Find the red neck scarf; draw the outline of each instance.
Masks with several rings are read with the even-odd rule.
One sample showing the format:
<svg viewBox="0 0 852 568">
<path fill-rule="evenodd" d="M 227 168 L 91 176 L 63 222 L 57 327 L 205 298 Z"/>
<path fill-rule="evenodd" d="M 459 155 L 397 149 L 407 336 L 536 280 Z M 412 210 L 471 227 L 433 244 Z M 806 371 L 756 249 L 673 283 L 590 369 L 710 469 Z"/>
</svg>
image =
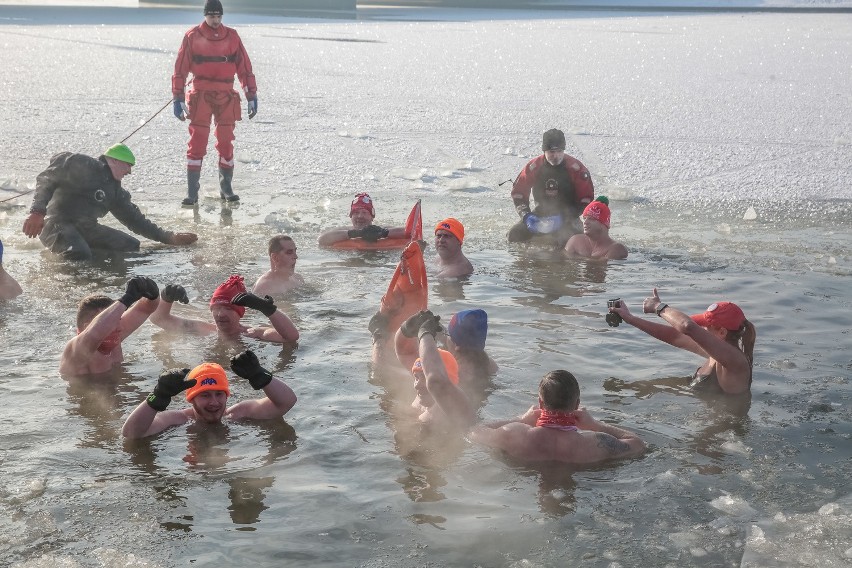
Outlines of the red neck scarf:
<svg viewBox="0 0 852 568">
<path fill-rule="evenodd" d="M 541 412 L 536 424 L 537 427 L 545 427 L 566 430 L 576 430 L 577 420 L 573 412 L 569 412 L 551 411 L 541 407 Z"/>
</svg>

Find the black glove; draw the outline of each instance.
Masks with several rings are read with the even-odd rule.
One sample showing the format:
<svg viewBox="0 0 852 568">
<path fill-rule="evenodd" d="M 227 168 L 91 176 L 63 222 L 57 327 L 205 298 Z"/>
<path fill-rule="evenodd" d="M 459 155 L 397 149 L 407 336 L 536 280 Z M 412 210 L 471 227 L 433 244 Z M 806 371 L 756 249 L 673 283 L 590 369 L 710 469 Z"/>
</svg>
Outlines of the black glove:
<svg viewBox="0 0 852 568">
<path fill-rule="evenodd" d="M 189 300 L 185 288 L 178 284 L 169 284 L 164 289 L 161 296 L 165 302 L 173 303 L 177 301 L 184 304 L 188 304 Z"/>
<path fill-rule="evenodd" d="M 421 311 L 411 316 L 401 324 L 400 329 L 404 336 L 407 337 L 412 338 L 417 336 L 421 325 L 428 318 L 433 317 L 433 314 L 429 311 Z"/>
<path fill-rule="evenodd" d="M 377 312 L 370 320 L 368 324 L 368 329 L 372 336 L 374 341 L 378 340 L 382 336 L 388 325 L 388 318 L 379 312 Z"/>
<path fill-rule="evenodd" d="M 382 238 L 387 238 L 389 234 L 389 229 L 384 228 L 374 225 L 370 225 L 363 229 L 362 233 L 362 237 L 364 241 L 371 242 L 376 242 Z"/>
<path fill-rule="evenodd" d="M 236 295 L 231 301 L 232 304 L 257 310 L 263 313 L 265 316 L 270 317 L 277 309 L 272 298 L 267 295 L 262 298 L 254 294 L 245 292 Z"/>
<path fill-rule="evenodd" d="M 272 374 L 261 366 L 255 354 L 251 350 L 247 350 L 231 358 L 231 369 L 239 376 L 248 380 L 255 390 L 260 390 L 267 386 L 272 380 Z"/>
<path fill-rule="evenodd" d="M 190 388 L 196 385 L 197 379 L 192 379 L 186 380 L 186 376 L 191 371 L 188 368 L 167 370 L 161 374 L 153 391 L 146 399 L 147 404 L 156 411 L 161 412 L 165 410 L 173 397 Z"/>
<path fill-rule="evenodd" d="M 143 297 L 153 300 L 159 298 L 159 290 L 157 285 L 151 278 L 138 276 L 132 278 L 127 282 L 125 294 L 118 300 L 128 308 L 139 299 Z"/>
<path fill-rule="evenodd" d="M 440 316 L 436 316 L 427 311 L 428 317 L 425 318 L 421 324 L 418 333 L 418 340 L 422 339 L 427 334 L 435 338 L 436 334 L 444 331 L 444 330 L 440 323 Z"/>
</svg>

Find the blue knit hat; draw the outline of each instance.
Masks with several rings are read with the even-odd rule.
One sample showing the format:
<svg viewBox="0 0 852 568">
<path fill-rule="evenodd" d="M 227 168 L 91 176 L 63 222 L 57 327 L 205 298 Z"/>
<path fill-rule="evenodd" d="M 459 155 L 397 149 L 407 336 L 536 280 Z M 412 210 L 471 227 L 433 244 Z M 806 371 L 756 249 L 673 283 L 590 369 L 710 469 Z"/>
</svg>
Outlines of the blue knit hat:
<svg viewBox="0 0 852 568">
<path fill-rule="evenodd" d="M 451 319 L 448 326 L 448 333 L 453 342 L 459 347 L 467 349 L 480 351 L 484 350 L 487 334 L 488 325 L 487 322 L 487 313 L 481 309 L 459 311 Z"/>
</svg>

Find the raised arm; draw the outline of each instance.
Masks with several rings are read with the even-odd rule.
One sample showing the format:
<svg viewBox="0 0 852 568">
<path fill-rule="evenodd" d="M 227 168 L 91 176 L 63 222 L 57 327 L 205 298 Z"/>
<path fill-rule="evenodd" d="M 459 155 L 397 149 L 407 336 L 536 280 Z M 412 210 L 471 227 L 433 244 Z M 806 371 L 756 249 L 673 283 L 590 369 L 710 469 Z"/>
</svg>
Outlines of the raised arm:
<svg viewBox="0 0 852 568">
<path fill-rule="evenodd" d="M 276 307 L 273 300 L 270 296 L 260 297 L 252 293 L 244 292 L 236 295 L 230 302 L 236 305 L 257 310 L 268 317 L 273 328 L 251 328 L 245 333 L 250 337 L 267 341 L 280 343 L 287 342 L 293 343 L 299 340 L 299 332 L 290 318 Z"/>
<path fill-rule="evenodd" d="M 665 342 L 671 345 L 706 357 L 707 353 L 691 338 L 678 330 L 678 326 L 656 323 L 633 315 L 622 300 L 617 307 L 610 308 L 611 312 L 617 313 L 624 321 L 658 340 Z M 684 318 L 690 320 L 688 316 L 667 306 L 659 316 L 669 322 L 669 317 L 672 321 L 685 323 Z M 653 297 L 659 302 L 655 287 Z M 648 305 L 650 298 L 645 300 L 644 305 Z M 670 309 L 673 313 L 667 313 Z"/>
<path fill-rule="evenodd" d="M 261 366 L 255 354 L 248 349 L 231 359 L 231 368 L 240 377 L 248 380 L 252 387 L 256 390 L 262 390 L 266 396 L 262 398 L 240 402 L 231 407 L 228 411 L 229 417 L 236 420 L 241 419 L 272 419 L 280 417 L 287 413 L 297 402 L 297 397 L 290 387 L 280 380 L 273 377 L 271 373 Z"/>
<path fill-rule="evenodd" d="M 173 397 L 196 384 L 196 379 L 187 380 L 186 375 L 191 371 L 187 368 L 168 370 L 161 374 L 153 391 L 128 417 L 122 429 L 122 435 L 127 438 L 135 439 L 150 436 L 161 432 L 169 427 L 186 423 L 189 419 L 184 411 L 166 411 L 167 407 Z"/>
<path fill-rule="evenodd" d="M 176 284 L 170 284 L 165 287 L 162 294 L 161 300 L 150 318 L 151 322 L 159 327 L 168 331 L 186 332 L 200 334 L 208 334 L 217 330 L 215 324 L 209 322 L 177 316 L 170 312 L 175 301 L 186 304 L 190 301 L 183 286 Z"/>
</svg>

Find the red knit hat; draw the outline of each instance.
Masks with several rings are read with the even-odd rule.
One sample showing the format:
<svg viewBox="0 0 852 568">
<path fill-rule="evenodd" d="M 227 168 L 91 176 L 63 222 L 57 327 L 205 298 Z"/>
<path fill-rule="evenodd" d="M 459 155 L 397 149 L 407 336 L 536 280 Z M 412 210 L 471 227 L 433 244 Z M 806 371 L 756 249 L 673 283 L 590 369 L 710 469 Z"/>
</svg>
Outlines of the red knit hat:
<svg viewBox="0 0 852 568">
<path fill-rule="evenodd" d="M 459 381 L 458 364 L 454 356 L 449 352 L 442 349 L 437 349 L 442 359 L 449 378 L 454 385 L 458 385 Z M 412 373 L 423 372 L 423 370 L 421 358 L 418 357 L 413 364 L 411 371 Z"/>
<path fill-rule="evenodd" d="M 219 365 L 215 363 L 204 363 L 194 368 L 187 376 L 187 379 L 196 379 L 196 384 L 186 391 L 186 401 L 191 401 L 200 393 L 206 391 L 223 391 L 230 397 L 229 383 L 224 369 Z"/>
<path fill-rule="evenodd" d="M 231 302 L 237 294 L 247 292 L 244 282 L 244 278 L 239 275 L 233 275 L 218 287 L 215 291 L 210 301 L 210 307 L 217 304 L 221 304 L 232 309 L 238 313 L 240 317 L 244 317 L 245 307 L 232 304 Z"/>
<path fill-rule="evenodd" d="M 742 310 L 736 304 L 729 302 L 718 302 L 710 305 L 704 313 L 694 315 L 690 316 L 692 320 L 700 326 L 704 327 L 717 326 L 722 327 L 730 331 L 736 331 L 741 328 L 746 318 Z"/>
<path fill-rule="evenodd" d="M 351 217 L 354 211 L 358 209 L 362 209 L 368 211 L 372 217 L 375 217 L 375 211 L 372 199 L 367 193 L 360 193 L 356 195 L 351 204 L 349 217 Z"/>
<path fill-rule="evenodd" d="M 608 204 L 608 198 L 601 196 L 587 205 L 583 212 L 582 216 L 593 219 L 598 221 L 608 228 L 610 227 L 610 219 L 611 213 Z"/>
</svg>

